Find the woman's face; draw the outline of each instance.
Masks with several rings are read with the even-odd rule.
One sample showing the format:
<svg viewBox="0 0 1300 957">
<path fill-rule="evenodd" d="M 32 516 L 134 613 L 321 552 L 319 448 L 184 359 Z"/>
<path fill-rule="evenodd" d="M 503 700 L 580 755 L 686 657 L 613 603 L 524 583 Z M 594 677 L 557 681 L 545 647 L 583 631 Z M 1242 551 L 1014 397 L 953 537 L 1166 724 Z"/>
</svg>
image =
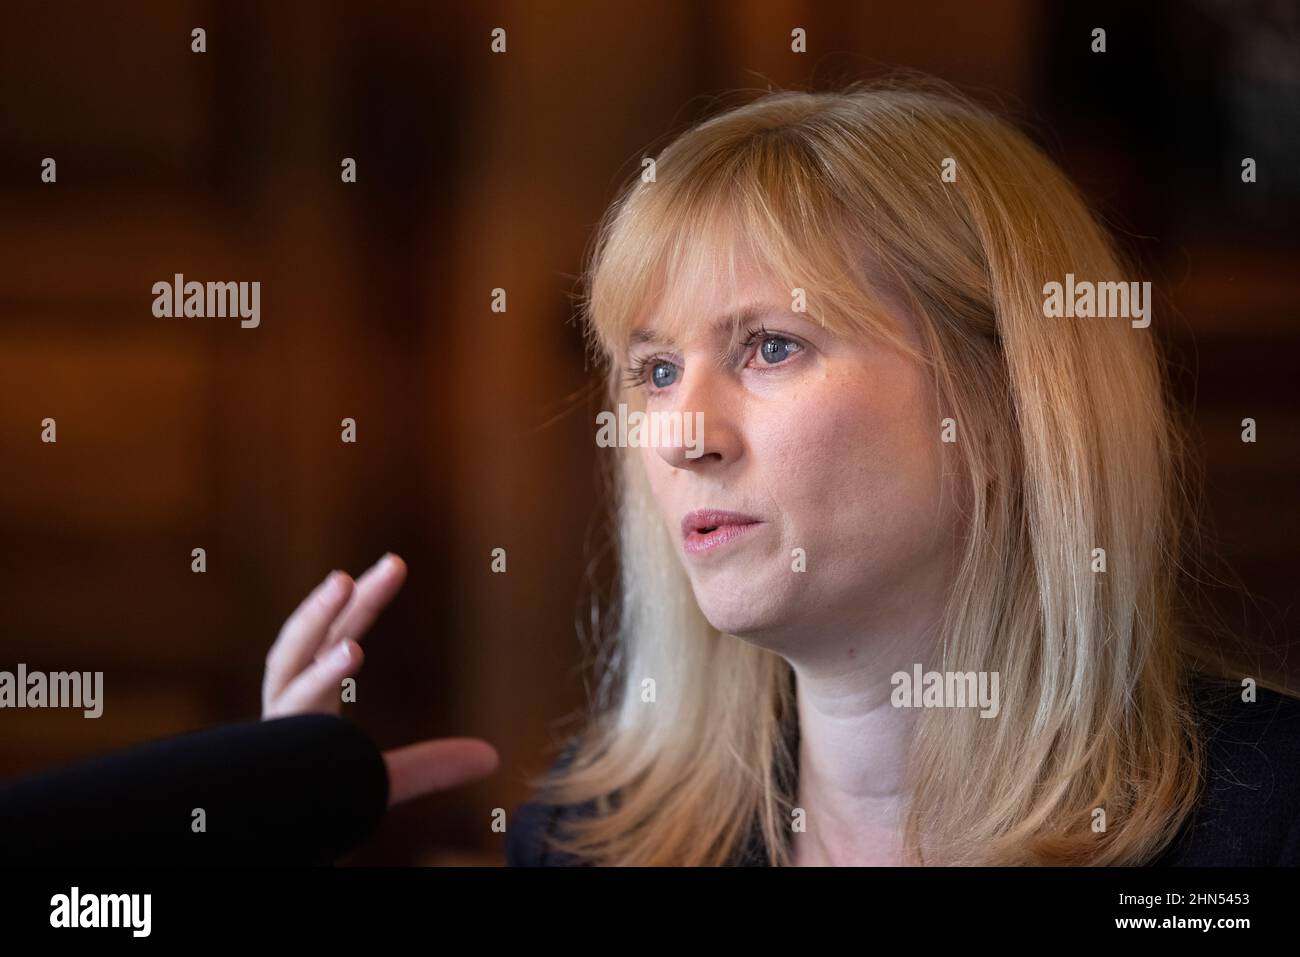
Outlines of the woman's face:
<svg viewBox="0 0 1300 957">
<path fill-rule="evenodd" d="M 639 450 L 653 493 L 704 614 L 714 627 L 779 652 L 796 648 L 839 656 L 846 642 L 909 629 L 919 612 L 930 612 L 947 594 L 953 545 L 951 494 L 942 495 L 941 424 L 929 379 L 922 368 L 902 353 L 876 342 L 847 340 L 822 329 L 814 317 L 792 311 L 789 292 L 751 272 L 731 302 L 705 296 L 688 341 L 634 343 L 629 358 L 641 367 L 647 412 L 702 414 L 702 437 L 694 447 L 643 447 Z M 731 340 L 729 317 L 753 303 L 762 310 L 744 323 L 740 347 L 726 363 L 718 359 Z M 752 525 L 708 515 L 690 518 L 698 510 L 721 510 L 753 518 Z M 652 322 L 637 331 L 655 334 Z M 916 329 L 902 329 L 917 343 Z"/>
</svg>

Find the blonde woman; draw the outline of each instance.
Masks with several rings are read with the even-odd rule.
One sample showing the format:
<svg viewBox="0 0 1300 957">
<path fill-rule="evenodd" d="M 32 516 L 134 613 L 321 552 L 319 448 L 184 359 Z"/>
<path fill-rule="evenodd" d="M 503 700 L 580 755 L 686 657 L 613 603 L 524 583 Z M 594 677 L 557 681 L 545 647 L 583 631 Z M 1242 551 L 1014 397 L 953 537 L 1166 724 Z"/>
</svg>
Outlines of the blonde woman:
<svg viewBox="0 0 1300 957">
<path fill-rule="evenodd" d="M 1262 687 L 1259 673 L 1233 666 L 1176 617 L 1183 534 L 1180 452 L 1148 320 L 1127 316 L 1046 316 L 1047 285 L 1136 281 L 1065 176 L 1019 131 L 948 91 L 862 83 L 839 93 L 774 92 L 695 126 L 670 144 L 610 208 L 594 246 L 584 306 L 592 341 L 607 362 L 611 401 L 635 412 L 702 417 L 701 442 L 616 449 L 622 590 L 602 701 L 508 831 L 510 862 L 674 865 L 1300 863 L 1300 703 Z M 999 695 L 996 709 L 921 699 L 915 675 L 976 676 Z"/>
</svg>

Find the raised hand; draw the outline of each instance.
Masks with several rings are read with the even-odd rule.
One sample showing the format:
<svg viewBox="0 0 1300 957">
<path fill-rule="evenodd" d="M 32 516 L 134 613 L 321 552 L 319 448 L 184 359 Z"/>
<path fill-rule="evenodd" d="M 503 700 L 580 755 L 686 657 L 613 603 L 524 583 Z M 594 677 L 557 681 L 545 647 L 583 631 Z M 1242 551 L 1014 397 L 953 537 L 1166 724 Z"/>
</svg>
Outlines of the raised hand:
<svg viewBox="0 0 1300 957">
<path fill-rule="evenodd" d="M 263 720 L 307 712 L 341 713 L 341 681 L 358 673 L 365 657 L 358 642 L 398 591 L 406 578 L 406 564 L 390 552 L 354 582 L 346 572 L 334 571 L 304 600 L 286 621 L 267 656 L 262 688 Z M 494 771 L 499 761 L 496 751 L 487 741 L 473 738 L 434 739 L 384 753 L 389 775 L 389 806 L 429 793 L 449 789 L 481 779 Z"/>
</svg>

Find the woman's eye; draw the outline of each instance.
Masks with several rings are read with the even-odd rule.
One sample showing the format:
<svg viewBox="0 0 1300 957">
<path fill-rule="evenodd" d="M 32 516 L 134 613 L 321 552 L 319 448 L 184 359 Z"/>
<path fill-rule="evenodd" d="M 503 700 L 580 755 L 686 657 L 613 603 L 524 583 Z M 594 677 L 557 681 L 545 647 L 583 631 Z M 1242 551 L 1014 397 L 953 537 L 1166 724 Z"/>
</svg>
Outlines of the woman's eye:
<svg viewBox="0 0 1300 957">
<path fill-rule="evenodd" d="M 674 385 L 680 378 L 681 368 L 669 358 L 652 358 L 630 360 L 627 372 L 627 384 L 632 387 L 647 386 L 651 392 L 660 392 Z M 760 329 L 743 345 L 747 354 L 757 344 L 757 353 L 762 359 L 764 365 L 773 366 L 784 363 L 805 348 L 801 344 L 787 337 L 774 334 L 763 334 Z M 753 369 L 753 359 L 745 367 Z"/>
<path fill-rule="evenodd" d="M 785 360 L 800 349 L 799 345 L 791 340 L 778 336 L 773 336 L 762 339 L 758 352 L 765 362 L 769 364 L 777 364 Z"/>
<path fill-rule="evenodd" d="M 656 389 L 666 388 L 675 382 L 677 377 L 677 370 L 675 366 L 666 362 L 655 362 L 650 369 L 650 378 L 653 385 Z"/>
</svg>

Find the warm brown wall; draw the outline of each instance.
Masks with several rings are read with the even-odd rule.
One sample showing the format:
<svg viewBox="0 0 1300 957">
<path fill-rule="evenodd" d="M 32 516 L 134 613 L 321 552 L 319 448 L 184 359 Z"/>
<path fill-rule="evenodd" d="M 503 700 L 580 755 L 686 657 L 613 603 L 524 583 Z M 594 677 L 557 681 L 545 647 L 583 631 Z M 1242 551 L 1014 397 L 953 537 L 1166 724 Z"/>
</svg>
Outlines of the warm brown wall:
<svg viewBox="0 0 1300 957">
<path fill-rule="evenodd" d="M 1183 316 L 1164 335 L 1197 374 L 1179 380 L 1206 438 L 1212 495 L 1227 553 L 1272 616 L 1275 642 L 1294 632 L 1293 584 L 1300 562 L 1296 490 L 1297 238 L 1282 228 L 1298 196 L 1275 166 L 1249 196 L 1212 168 L 1221 158 L 1260 149 L 1251 136 L 1180 125 L 1188 143 L 1166 155 L 1168 124 L 1191 114 L 1211 82 L 1153 44 L 1194 52 L 1222 28 L 1155 7 L 1138 22 L 1109 11 L 1115 57 L 1098 61 L 1068 51 L 1088 25 L 1038 3 L 676 2 L 651 3 L 276 4 L 36 4 L 5 13 L 0 38 L 0 376 L 2 668 L 104 670 L 109 705 L 98 722 L 62 713 L 0 713 L 0 776 L 24 772 L 166 733 L 257 715 L 261 660 L 285 615 L 332 566 L 358 573 L 388 548 L 407 558 L 411 579 L 369 639 L 356 716 L 386 745 L 439 735 L 481 735 L 497 744 L 504 766 L 484 784 L 403 807 L 357 860 L 497 860 L 501 843 L 486 827 L 491 807 L 514 807 L 583 699 L 576 634 L 589 547 L 600 545 L 590 382 L 569 298 L 597 217 L 647 146 L 707 111 L 713 94 L 740 87 L 832 85 L 902 65 L 935 73 L 1026 117 L 1057 158 L 1126 229 Z M 234 320 L 155 320 L 150 286 L 178 271 L 190 278 L 263 282 L 262 327 L 242 331 Z M 1261 443 L 1243 448 L 1235 424 L 1247 414 L 1261 421 Z M 799 58 L 788 50 L 791 25 L 808 28 L 812 52 Z M 507 576 L 490 575 L 487 555 L 498 544 L 510 550 Z M 510 54 L 490 55 L 488 32 L 508 28 Z M 341 417 L 359 420 L 360 444 L 339 443 Z M 209 53 L 189 53 L 191 27 L 208 28 Z M 341 157 L 358 158 L 359 183 L 339 183 Z M 58 185 L 39 184 L 39 161 L 58 159 Z M 43 417 L 58 418 L 58 445 L 38 442 Z M 508 314 L 488 310 L 492 287 L 509 289 Z M 208 549 L 208 574 L 188 571 L 194 546 Z M 1218 34 L 1219 77 L 1234 64 Z M 1281 121 L 1282 147 L 1295 147 L 1296 127 Z"/>
</svg>

